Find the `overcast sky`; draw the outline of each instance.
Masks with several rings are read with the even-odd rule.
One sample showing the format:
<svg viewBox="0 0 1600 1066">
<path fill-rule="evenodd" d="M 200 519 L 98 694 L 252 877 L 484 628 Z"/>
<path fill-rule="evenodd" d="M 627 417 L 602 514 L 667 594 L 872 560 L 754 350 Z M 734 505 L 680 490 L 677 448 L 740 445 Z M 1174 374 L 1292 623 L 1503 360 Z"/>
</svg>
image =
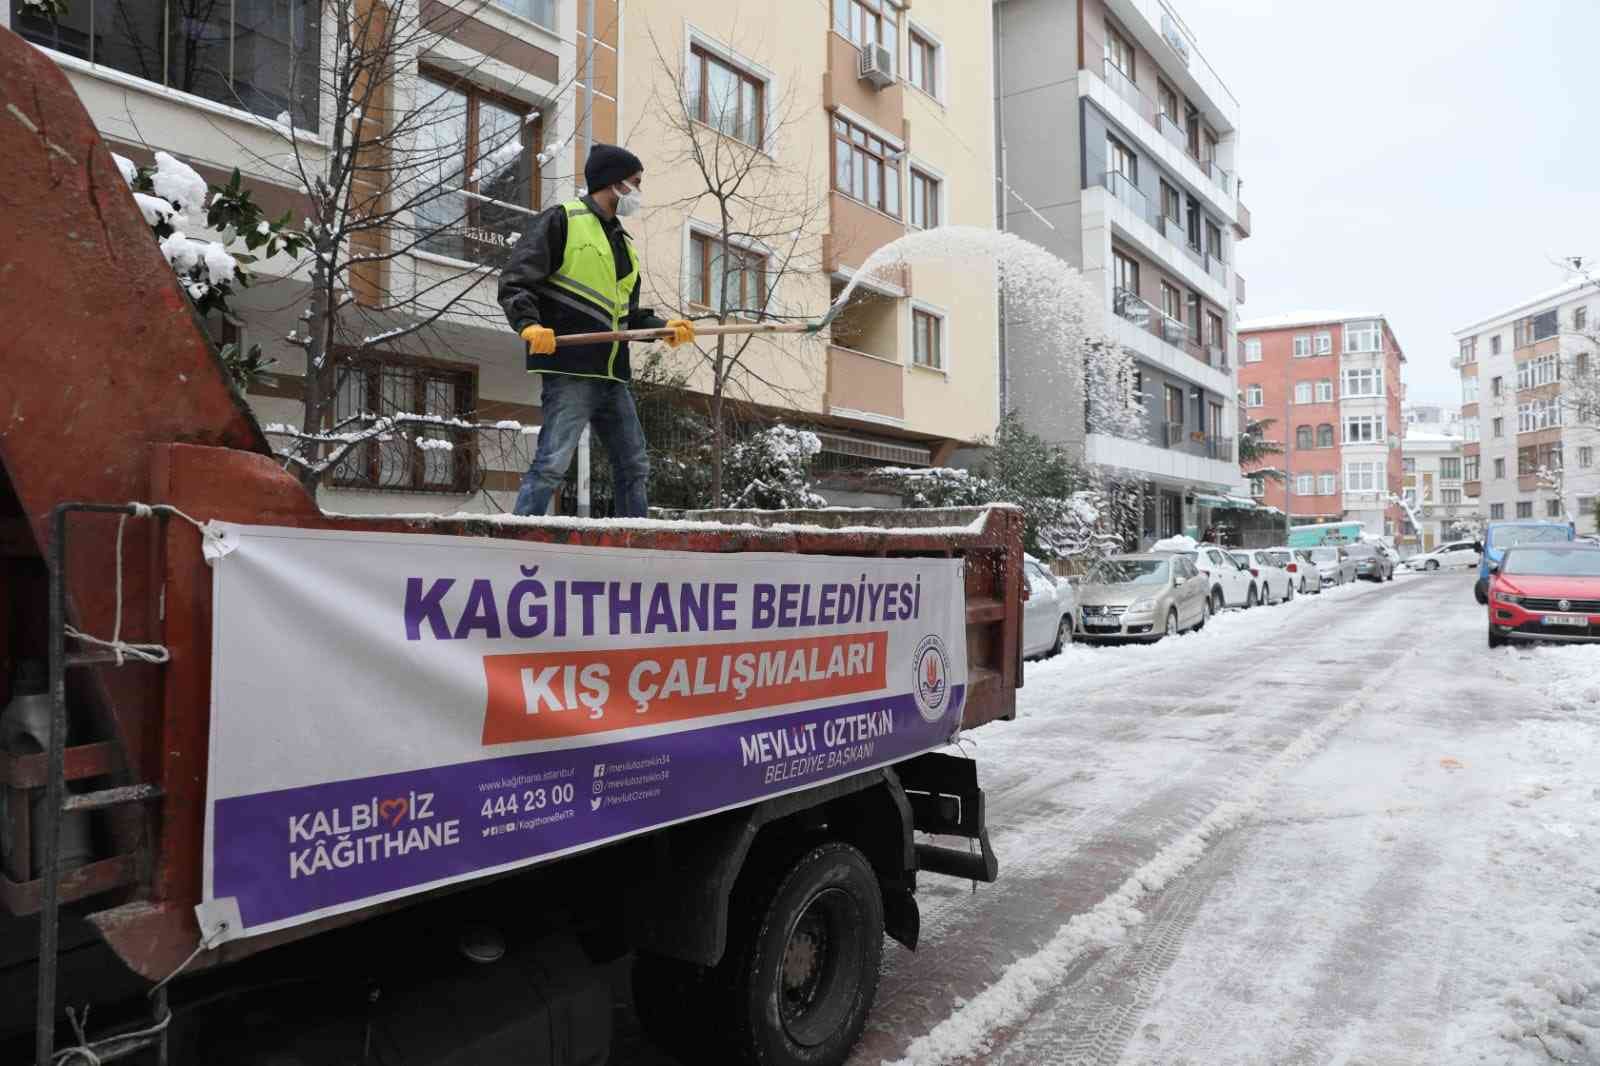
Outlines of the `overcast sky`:
<svg viewBox="0 0 1600 1066">
<path fill-rule="evenodd" d="M 1300 0 L 1170 0 L 1198 38 L 1198 47 L 1240 101 L 1243 201 L 1252 212 L 1252 237 L 1240 244 L 1237 261 L 1248 287 L 1243 319 L 1309 307 L 1384 311 L 1405 353 L 1407 400 L 1459 403 L 1458 380 L 1447 362 L 1457 349 L 1450 332 L 1564 281 L 1551 259 L 1582 254 L 1600 262 L 1600 146 L 1595 89 L 1600 51 L 1600 3 L 1595 0 L 1345 0 L 1337 5 Z"/>
</svg>

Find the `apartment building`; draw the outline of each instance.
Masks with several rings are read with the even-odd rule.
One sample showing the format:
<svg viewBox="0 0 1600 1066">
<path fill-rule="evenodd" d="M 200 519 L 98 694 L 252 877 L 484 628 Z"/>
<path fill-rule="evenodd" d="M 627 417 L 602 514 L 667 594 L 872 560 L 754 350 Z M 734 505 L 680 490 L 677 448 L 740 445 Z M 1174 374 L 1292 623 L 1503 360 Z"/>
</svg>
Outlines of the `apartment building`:
<svg viewBox="0 0 1600 1066">
<path fill-rule="evenodd" d="M 1407 403 L 1402 410 L 1402 417 L 1409 432 L 1414 431 L 1460 437 L 1463 433 L 1460 405 L 1451 405 L 1431 403 Z"/>
<path fill-rule="evenodd" d="M 1592 278 L 1581 277 L 1454 331 L 1459 349 L 1451 361 L 1461 377 L 1466 492 L 1477 496 L 1488 520 L 1525 518 L 1572 519 L 1581 533 L 1596 531 L 1595 501 L 1600 495 L 1600 467 L 1595 463 L 1600 437 L 1595 418 L 1562 392 L 1567 379 L 1589 380 L 1596 351 L 1591 339 L 1600 310 L 1600 290 Z"/>
<path fill-rule="evenodd" d="M 523 344 L 507 329 L 494 296 L 499 265 L 531 216 L 580 192 L 589 141 L 627 142 L 647 163 L 646 211 L 627 222 L 642 259 L 644 302 L 662 313 L 818 314 L 873 250 L 916 227 L 993 224 L 992 18 L 956 0 L 921 0 L 914 11 L 888 0 L 730 5 L 711 0 L 394 0 L 389 20 L 409 27 L 386 84 L 388 113 L 406 116 L 433 168 L 407 177 L 416 186 L 445 190 L 366 238 L 374 261 L 353 276 L 348 322 L 360 354 L 335 346 L 328 370 L 337 383 L 328 423 L 364 412 L 408 412 L 538 426 L 538 380 L 525 372 Z M 142 163 L 164 149 L 220 184 L 235 166 L 271 216 L 307 214 L 301 167 L 315 174 L 331 149 L 334 0 L 225 7 L 201 21 L 171 0 L 130 0 L 114 9 L 75 0 L 57 25 L 15 0 L 6 23 L 57 59 L 115 151 Z M 831 337 L 760 343 L 725 384 L 741 416 L 805 424 L 820 434 L 825 468 L 841 475 L 866 466 L 933 464 L 996 428 L 998 319 L 993 268 L 977 263 L 923 269 L 865 284 Z M 320 497 L 330 509 L 373 512 L 507 510 L 535 441 L 531 430 L 472 435 L 441 425 L 438 447 L 363 445 L 324 480 Z M 234 317 L 209 321 L 217 340 L 259 345 L 273 364 L 247 395 L 262 423 L 300 424 L 308 361 L 293 341 L 307 297 L 307 268 L 281 257 L 258 265 L 258 282 L 234 297 Z M 691 164 L 688 129 L 721 154 L 758 153 L 775 164 L 763 177 L 769 202 L 788 201 L 757 219 L 736 218 L 729 263 L 709 236 L 719 220 Z M 695 403 L 712 388 L 703 364 L 678 352 Z M 587 447 L 564 510 L 587 499 Z M 409 203 L 398 185 L 385 205 Z"/>
<path fill-rule="evenodd" d="M 1286 510 L 1295 524 L 1359 519 L 1369 532 L 1398 535 L 1403 514 L 1395 502 L 1403 488 L 1402 463 L 1404 354 L 1382 312 L 1305 311 L 1246 321 L 1239 324 L 1240 360 L 1239 381 L 1247 417 L 1256 422 L 1271 420 L 1263 436 L 1284 450 L 1267 464 L 1285 471 L 1286 479 L 1258 478 L 1252 488 L 1266 504 Z"/>
<path fill-rule="evenodd" d="M 1103 302 L 1107 333 L 1134 355 L 1149 422 L 1140 439 L 1117 436 L 1099 430 L 1077 397 L 1062 394 L 1059 343 L 1022 316 L 1006 316 L 1004 396 L 1032 429 L 1090 461 L 1144 486 L 1146 535 L 1202 532 L 1207 504 L 1249 508 L 1249 500 L 1230 500 L 1230 493 L 1244 491 L 1236 457 L 1235 308 L 1244 300 L 1244 282 L 1233 267 L 1235 246 L 1251 228 L 1234 165 L 1239 140 L 1239 105 L 1205 58 L 1176 11 L 1160 0 L 997 0 L 994 4 L 1001 179 L 999 215 L 1004 228 L 1044 247 L 1077 269 Z"/>
<path fill-rule="evenodd" d="M 1397 546 L 1418 551 L 1429 551 L 1446 541 L 1465 535 L 1480 516 L 1478 500 L 1466 495 L 1464 477 L 1465 442 L 1463 437 L 1420 427 L 1431 423 L 1408 423 L 1402 447 L 1402 496 L 1407 504 L 1396 539 Z"/>
</svg>

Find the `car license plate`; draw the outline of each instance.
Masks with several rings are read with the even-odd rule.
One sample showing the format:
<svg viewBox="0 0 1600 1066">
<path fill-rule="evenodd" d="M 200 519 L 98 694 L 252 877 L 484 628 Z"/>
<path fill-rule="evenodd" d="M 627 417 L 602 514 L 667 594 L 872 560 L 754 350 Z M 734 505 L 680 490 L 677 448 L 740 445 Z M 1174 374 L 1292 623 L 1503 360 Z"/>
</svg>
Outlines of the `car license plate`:
<svg viewBox="0 0 1600 1066">
<path fill-rule="evenodd" d="M 1586 627 L 1588 623 L 1588 616 L 1584 614 L 1544 614 L 1541 619 L 1541 624 L 1547 626 L 1569 626 Z"/>
</svg>

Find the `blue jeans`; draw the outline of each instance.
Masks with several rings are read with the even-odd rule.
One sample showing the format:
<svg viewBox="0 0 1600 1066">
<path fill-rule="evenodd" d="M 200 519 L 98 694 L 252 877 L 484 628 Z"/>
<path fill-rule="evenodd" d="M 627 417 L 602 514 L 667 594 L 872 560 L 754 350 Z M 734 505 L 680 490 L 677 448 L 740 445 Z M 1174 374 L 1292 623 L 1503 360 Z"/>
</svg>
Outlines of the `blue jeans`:
<svg viewBox="0 0 1600 1066">
<path fill-rule="evenodd" d="M 549 373 L 543 374 L 542 399 L 543 423 L 538 436 L 536 454 L 523 477 L 514 507 L 515 515 L 546 515 L 551 498 L 564 480 L 584 428 L 591 426 L 611 457 L 616 517 L 645 517 L 647 512 L 647 487 L 649 468 L 646 443 L 628 383 L 621 381 Z"/>
</svg>

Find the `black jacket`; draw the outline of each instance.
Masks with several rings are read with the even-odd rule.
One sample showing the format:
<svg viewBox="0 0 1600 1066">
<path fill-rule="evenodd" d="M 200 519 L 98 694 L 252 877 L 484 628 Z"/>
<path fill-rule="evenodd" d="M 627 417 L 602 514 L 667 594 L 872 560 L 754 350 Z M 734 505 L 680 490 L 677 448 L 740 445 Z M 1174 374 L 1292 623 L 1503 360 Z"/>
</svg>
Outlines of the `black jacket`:
<svg viewBox="0 0 1600 1066">
<path fill-rule="evenodd" d="M 529 325 L 546 325 L 558 335 L 593 332 L 599 328 L 594 321 L 560 303 L 540 296 L 539 284 L 558 271 L 564 257 L 568 226 L 564 208 L 559 204 L 543 210 L 513 248 L 499 279 L 498 299 L 513 330 L 519 333 Z M 553 356 L 527 355 L 527 369 L 533 371 L 606 376 L 611 344 L 573 346 L 559 346 Z M 600 220 L 611 245 L 618 279 L 628 272 L 627 236 L 619 220 L 602 216 L 590 197 L 581 198 Z M 639 284 L 635 284 L 624 329 L 659 328 L 666 323 L 649 309 L 639 307 Z M 612 377 L 625 381 L 632 379 L 627 342 L 623 342 L 611 367 Z"/>
</svg>

